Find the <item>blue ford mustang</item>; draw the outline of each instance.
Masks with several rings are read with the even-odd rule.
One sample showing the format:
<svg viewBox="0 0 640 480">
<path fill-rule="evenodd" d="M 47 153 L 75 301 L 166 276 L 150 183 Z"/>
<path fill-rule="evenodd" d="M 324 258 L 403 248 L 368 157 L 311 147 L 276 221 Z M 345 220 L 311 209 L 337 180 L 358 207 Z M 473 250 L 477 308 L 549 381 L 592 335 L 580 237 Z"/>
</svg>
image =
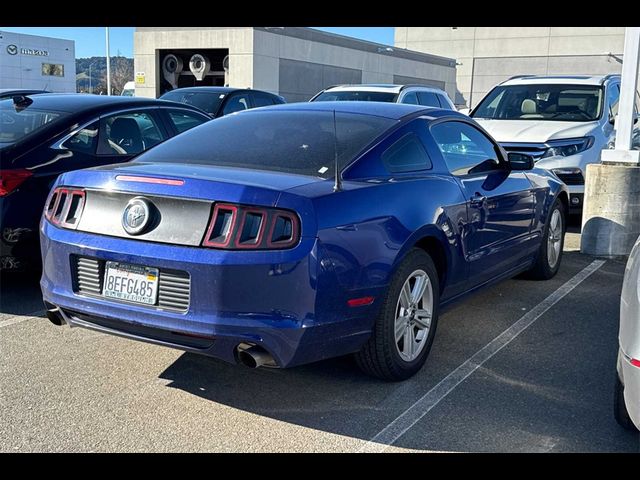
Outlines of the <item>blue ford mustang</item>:
<svg viewBox="0 0 640 480">
<path fill-rule="evenodd" d="M 568 197 L 566 186 L 548 171 L 534 169 L 531 157 L 507 153 L 473 120 L 454 111 L 408 105 L 361 102 L 286 104 L 241 112 L 201 125 L 138 156 L 133 162 L 61 174 L 49 196 L 41 223 L 43 266 L 42 289 L 50 320 L 186 350 L 245 365 L 287 367 L 353 352 L 363 371 L 387 380 L 404 380 L 423 366 L 435 335 L 439 308 L 476 289 L 523 272 L 540 279 L 552 278 L 560 267 Z"/>
</svg>

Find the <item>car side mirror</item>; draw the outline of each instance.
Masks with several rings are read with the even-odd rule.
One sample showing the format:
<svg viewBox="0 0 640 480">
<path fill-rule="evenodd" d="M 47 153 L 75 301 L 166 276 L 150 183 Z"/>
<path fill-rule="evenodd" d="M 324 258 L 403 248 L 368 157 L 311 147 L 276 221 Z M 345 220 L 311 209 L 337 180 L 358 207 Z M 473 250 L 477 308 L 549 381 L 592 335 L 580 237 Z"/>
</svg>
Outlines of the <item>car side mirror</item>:
<svg viewBox="0 0 640 480">
<path fill-rule="evenodd" d="M 508 152 L 508 157 L 510 168 L 513 170 L 530 170 L 534 168 L 534 159 L 532 156 L 525 154 L 513 152 Z"/>
<path fill-rule="evenodd" d="M 616 121 L 617 121 L 618 115 L 616 114 L 615 116 L 611 115 L 609 115 L 609 123 L 613 125 L 615 125 Z M 633 121 L 633 125 L 637 124 L 639 118 L 638 114 L 634 114 Z"/>
</svg>

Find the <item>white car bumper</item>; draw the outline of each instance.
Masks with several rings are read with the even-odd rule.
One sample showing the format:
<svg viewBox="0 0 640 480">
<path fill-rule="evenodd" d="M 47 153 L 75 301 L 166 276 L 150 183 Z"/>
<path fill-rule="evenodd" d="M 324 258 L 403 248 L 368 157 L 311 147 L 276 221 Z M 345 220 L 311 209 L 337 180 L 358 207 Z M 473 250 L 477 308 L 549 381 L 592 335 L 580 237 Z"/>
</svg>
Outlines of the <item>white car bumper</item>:
<svg viewBox="0 0 640 480">
<path fill-rule="evenodd" d="M 632 365 L 630 358 L 620 348 L 618 356 L 618 374 L 620 379 L 624 386 L 624 392 L 625 404 L 630 417 L 636 427 L 640 430 L 640 367 Z"/>
</svg>

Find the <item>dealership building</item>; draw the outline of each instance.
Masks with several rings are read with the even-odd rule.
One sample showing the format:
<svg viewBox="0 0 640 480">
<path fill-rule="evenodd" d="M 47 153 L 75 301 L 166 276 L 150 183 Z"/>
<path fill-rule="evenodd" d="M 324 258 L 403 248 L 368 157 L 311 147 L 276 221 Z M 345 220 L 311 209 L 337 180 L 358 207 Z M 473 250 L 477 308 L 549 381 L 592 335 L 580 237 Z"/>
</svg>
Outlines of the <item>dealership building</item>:
<svg viewBox="0 0 640 480">
<path fill-rule="evenodd" d="M 54 92 L 76 92 L 75 43 L 70 40 L 8 32 L 0 30 L 0 89 L 14 88 L 42 89 Z"/>
<path fill-rule="evenodd" d="M 288 102 L 305 101 L 324 88 L 338 84 L 372 83 L 424 84 L 444 89 L 453 100 L 456 93 L 456 67 L 454 59 L 423 52 L 417 52 L 302 27 L 203 28 L 197 27 L 137 27 L 134 36 L 134 63 L 136 87 L 136 96 L 156 97 L 173 88 L 201 85 L 224 85 L 265 90 L 282 95 Z"/>
<path fill-rule="evenodd" d="M 512 76 L 528 74 L 543 75 L 576 75 L 620 73 L 625 31 L 625 27 L 396 27 L 394 43 L 397 47 L 455 58 L 457 67 L 456 85 L 458 90 L 454 102 L 459 105 L 475 106 L 492 87 Z"/>
</svg>

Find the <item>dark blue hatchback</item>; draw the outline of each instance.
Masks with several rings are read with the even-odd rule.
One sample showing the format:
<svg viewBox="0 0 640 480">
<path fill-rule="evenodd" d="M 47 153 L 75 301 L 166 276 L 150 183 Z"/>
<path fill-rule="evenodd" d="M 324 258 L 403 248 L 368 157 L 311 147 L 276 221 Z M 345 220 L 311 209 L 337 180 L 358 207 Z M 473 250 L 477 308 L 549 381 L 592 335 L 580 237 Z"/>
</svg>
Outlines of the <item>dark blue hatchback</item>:
<svg viewBox="0 0 640 480">
<path fill-rule="evenodd" d="M 44 268 L 41 284 L 49 318 L 55 323 L 83 327 L 186 350 L 245 365 L 288 367 L 353 352 L 364 371 L 387 380 L 406 379 L 423 366 L 435 335 L 439 307 L 481 287 L 523 272 L 540 279 L 553 277 L 560 266 L 567 205 L 567 188 L 551 173 L 533 168 L 532 159 L 523 155 L 508 157 L 502 148 L 471 119 L 454 111 L 406 105 L 361 102 L 278 105 L 231 115 L 192 129 L 125 164 L 70 172 L 59 177 L 49 197 L 41 225 Z"/>
</svg>

